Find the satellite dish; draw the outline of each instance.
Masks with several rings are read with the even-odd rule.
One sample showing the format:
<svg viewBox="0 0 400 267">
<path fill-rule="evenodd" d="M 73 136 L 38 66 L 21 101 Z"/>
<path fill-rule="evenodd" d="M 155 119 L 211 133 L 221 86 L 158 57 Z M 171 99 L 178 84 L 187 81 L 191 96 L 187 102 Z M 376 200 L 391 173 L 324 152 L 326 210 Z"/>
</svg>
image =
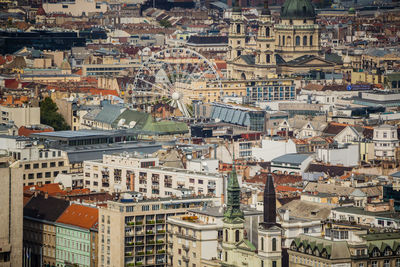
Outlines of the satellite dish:
<svg viewBox="0 0 400 267">
<path fill-rule="evenodd" d="M 188 155 L 187 158 L 189 160 L 193 159 L 192 158 L 192 155 Z"/>
</svg>

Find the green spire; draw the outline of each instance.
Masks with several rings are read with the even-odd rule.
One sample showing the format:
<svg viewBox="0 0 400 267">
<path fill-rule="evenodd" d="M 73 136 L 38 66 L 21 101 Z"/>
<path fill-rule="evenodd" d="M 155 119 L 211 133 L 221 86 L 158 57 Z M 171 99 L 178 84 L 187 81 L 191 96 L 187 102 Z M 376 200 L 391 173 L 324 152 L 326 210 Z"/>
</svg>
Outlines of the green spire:
<svg viewBox="0 0 400 267">
<path fill-rule="evenodd" d="M 240 209 L 240 187 L 238 182 L 236 170 L 235 166 L 234 155 L 233 157 L 233 166 L 232 170 L 229 174 L 228 178 L 227 199 L 227 208 L 224 214 L 224 221 L 230 223 L 238 222 L 242 222 L 242 220 L 234 220 L 237 219 L 244 219 L 244 215 L 242 211 Z"/>
</svg>

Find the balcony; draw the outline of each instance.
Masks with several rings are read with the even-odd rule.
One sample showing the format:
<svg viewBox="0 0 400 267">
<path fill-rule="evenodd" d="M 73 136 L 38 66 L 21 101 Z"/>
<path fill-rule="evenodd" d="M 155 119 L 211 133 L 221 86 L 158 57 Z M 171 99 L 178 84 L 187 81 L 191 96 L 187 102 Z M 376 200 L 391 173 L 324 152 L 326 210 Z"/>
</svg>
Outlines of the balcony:
<svg viewBox="0 0 400 267">
<path fill-rule="evenodd" d="M 215 189 L 216 188 L 216 184 L 208 184 L 208 189 Z"/>
<path fill-rule="evenodd" d="M 150 230 L 145 232 L 147 233 L 145 234 L 150 234 L 150 235 L 154 234 L 154 232 Z"/>
<path fill-rule="evenodd" d="M 146 242 L 146 244 L 151 245 L 155 244 L 155 241 L 154 240 L 150 240 Z"/>
<path fill-rule="evenodd" d="M 166 241 L 159 239 L 161 240 L 157 240 L 156 243 L 159 244 L 164 244 L 165 242 Z"/>
<path fill-rule="evenodd" d="M 166 233 L 166 230 L 157 230 L 158 235 L 159 234 L 163 234 Z"/>
<path fill-rule="evenodd" d="M 166 252 L 166 251 L 162 249 L 163 250 L 159 250 L 158 249 L 157 254 L 165 254 Z"/>
<path fill-rule="evenodd" d="M 165 222 L 165 220 L 163 219 L 157 219 L 156 222 L 158 224 L 164 224 Z"/>
<path fill-rule="evenodd" d="M 152 250 L 148 251 L 146 251 L 146 255 L 150 255 L 154 254 L 154 251 Z"/>
<path fill-rule="evenodd" d="M 125 245 L 128 246 L 134 246 L 134 243 L 132 242 L 126 242 Z"/>
<path fill-rule="evenodd" d="M 125 256 L 127 257 L 131 257 L 132 256 L 132 252 L 125 252 Z"/>
<path fill-rule="evenodd" d="M 133 226 L 136 224 L 133 222 L 128 222 L 127 221 L 126 226 Z"/>
<path fill-rule="evenodd" d="M 135 244 L 138 246 L 140 246 L 144 245 L 144 242 L 142 241 L 137 241 Z"/>
<path fill-rule="evenodd" d="M 134 224 L 138 225 L 142 225 L 143 223 L 143 221 L 138 221 Z"/>
<path fill-rule="evenodd" d="M 146 221 L 146 224 L 150 225 L 154 225 L 155 223 L 155 221 L 153 220 L 148 220 L 150 221 Z"/>
</svg>

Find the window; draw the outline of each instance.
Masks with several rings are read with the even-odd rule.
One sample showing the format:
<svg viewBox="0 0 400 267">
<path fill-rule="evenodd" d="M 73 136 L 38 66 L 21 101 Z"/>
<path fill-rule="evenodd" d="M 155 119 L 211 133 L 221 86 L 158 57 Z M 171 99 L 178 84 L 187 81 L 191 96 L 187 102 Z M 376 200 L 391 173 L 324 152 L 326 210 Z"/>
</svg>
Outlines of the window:
<svg viewBox="0 0 400 267">
<path fill-rule="evenodd" d="M 303 46 L 306 46 L 307 44 L 307 36 L 303 36 Z"/>
<path fill-rule="evenodd" d="M 228 261 L 228 254 L 229 253 L 225 252 L 225 261 Z"/>
<path fill-rule="evenodd" d="M 383 267 L 390 267 L 390 260 L 384 260 L 384 264 Z"/>
<path fill-rule="evenodd" d="M 54 162 L 50 162 L 50 167 L 56 167 L 56 163 Z"/>
<path fill-rule="evenodd" d="M 25 164 L 24 169 L 27 170 L 25 169 L 30 169 L 30 164 Z"/>
<path fill-rule="evenodd" d="M 225 230 L 225 241 L 228 242 L 228 230 Z"/>
<path fill-rule="evenodd" d="M 277 267 L 277 262 L 276 261 L 272 261 L 272 267 Z"/>
<path fill-rule="evenodd" d="M 265 33 L 266 37 L 268 37 L 270 36 L 270 28 L 268 27 L 266 27 L 266 35 Z"/>
<path fill-rule="evenodd" d="M 313 36 L 311 35 L 309 39 L 310 41 L 309 40 L 309 45 L 312 46 L 313 44 Z"/>
<path fill-rule="evenodd" d="M 264 239 L 262 236 L 260 241 L 261 245 L 261 249 L 263 252 L 264 248 Z"/>
<path fill-rule="evenodd" d="M 273 238 L 272 241 L 272 251 L 276 251 L 277 249 L 277 245 L 276 238 Z"/>
<path fill-rule="evenodd" d="M 203 184 L 203 180 L 199 179 L 198 182 L 199 184 Z"/>
<path fill-rule="evenodd" d="M 240 232 L 241 231 L 237 230 L 235 232 L 235 242 L 239 242 L 240 236 Z"/>
<path fill-rule="evenodd" d="M 29 173 L 31 174 L 28 174 L 28 179 L 33 179 L 34 178 L 34 174 L 33 173 Z"/>
<path fill-rule="evenodd" d="M 270 56 L 268 53 L 266 56 L 266 63 L 270 63 Z"/>
<path fill-rule="evenodd" d="M 43 176 L 43 174 L 41 173 L 37 173 L 37 178 L 42 178 Z"/>
<path fill-rule="evenodd" d="M 300 36 L 296 36 L 295 40 L 296 46 L 299 46 L 300 44 Z"/>
<path fill-rule="evenodd" d="M 51 172 L 46 172 L 45 175 L 46 178 L 50 178 L 51 176 Z"/>
<path fill-rule="evenodd" d="M 363 263 L 359 263 L 358 267 L 364 267 L 364 264 Z"/>
<path fill-rule="evenodd" d="M 60 167 L 64 166 L 64 162 L 63 161 L 59 161 L 61 162 L 58 162 L 58 166 Z"/>
<path fill-rule="evenodd" d="M 378 265 L 377 261 L 372 261 L 372 267 L 378 267 Z"/>
<path fill-rule="evenodd" d="M 40 168 L 39 167 L 39 163 L 35 163 L 34 165 L 33 163 L 33 168 L 36 169 Z"/>
<path fill-rule="evenodd" d="M 400 259 L 396 259 L 396 263 L 395 267 L 400 267 Z"/>
<path fill-rule="evenodd" d="M 42 165 L 42 168 L 47 168 L 48 164 L 47 166 L 47 163 L 42 163 L 41 167 Z"/>
<path fill-rule="evenodd" d="M 240 34 L 241 30 L 240 24 L 239 23 L 236 27 L 236 30 L 237 34 Z"/>
</svg>

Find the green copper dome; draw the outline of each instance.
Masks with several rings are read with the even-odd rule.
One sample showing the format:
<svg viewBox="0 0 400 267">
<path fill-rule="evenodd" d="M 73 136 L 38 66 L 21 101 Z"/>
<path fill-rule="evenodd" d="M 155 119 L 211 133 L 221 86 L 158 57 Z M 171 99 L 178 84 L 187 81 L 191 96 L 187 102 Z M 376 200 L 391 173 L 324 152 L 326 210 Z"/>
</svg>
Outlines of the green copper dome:
<svg viewBox="0 0 400 267">
<path fill-rule="evenodd" d="M 314 8 L 310 0 L 286 0 L 281 9 L 281 19 L 314 19 L 316 15 L 315 12 Z"/>
</svg>

